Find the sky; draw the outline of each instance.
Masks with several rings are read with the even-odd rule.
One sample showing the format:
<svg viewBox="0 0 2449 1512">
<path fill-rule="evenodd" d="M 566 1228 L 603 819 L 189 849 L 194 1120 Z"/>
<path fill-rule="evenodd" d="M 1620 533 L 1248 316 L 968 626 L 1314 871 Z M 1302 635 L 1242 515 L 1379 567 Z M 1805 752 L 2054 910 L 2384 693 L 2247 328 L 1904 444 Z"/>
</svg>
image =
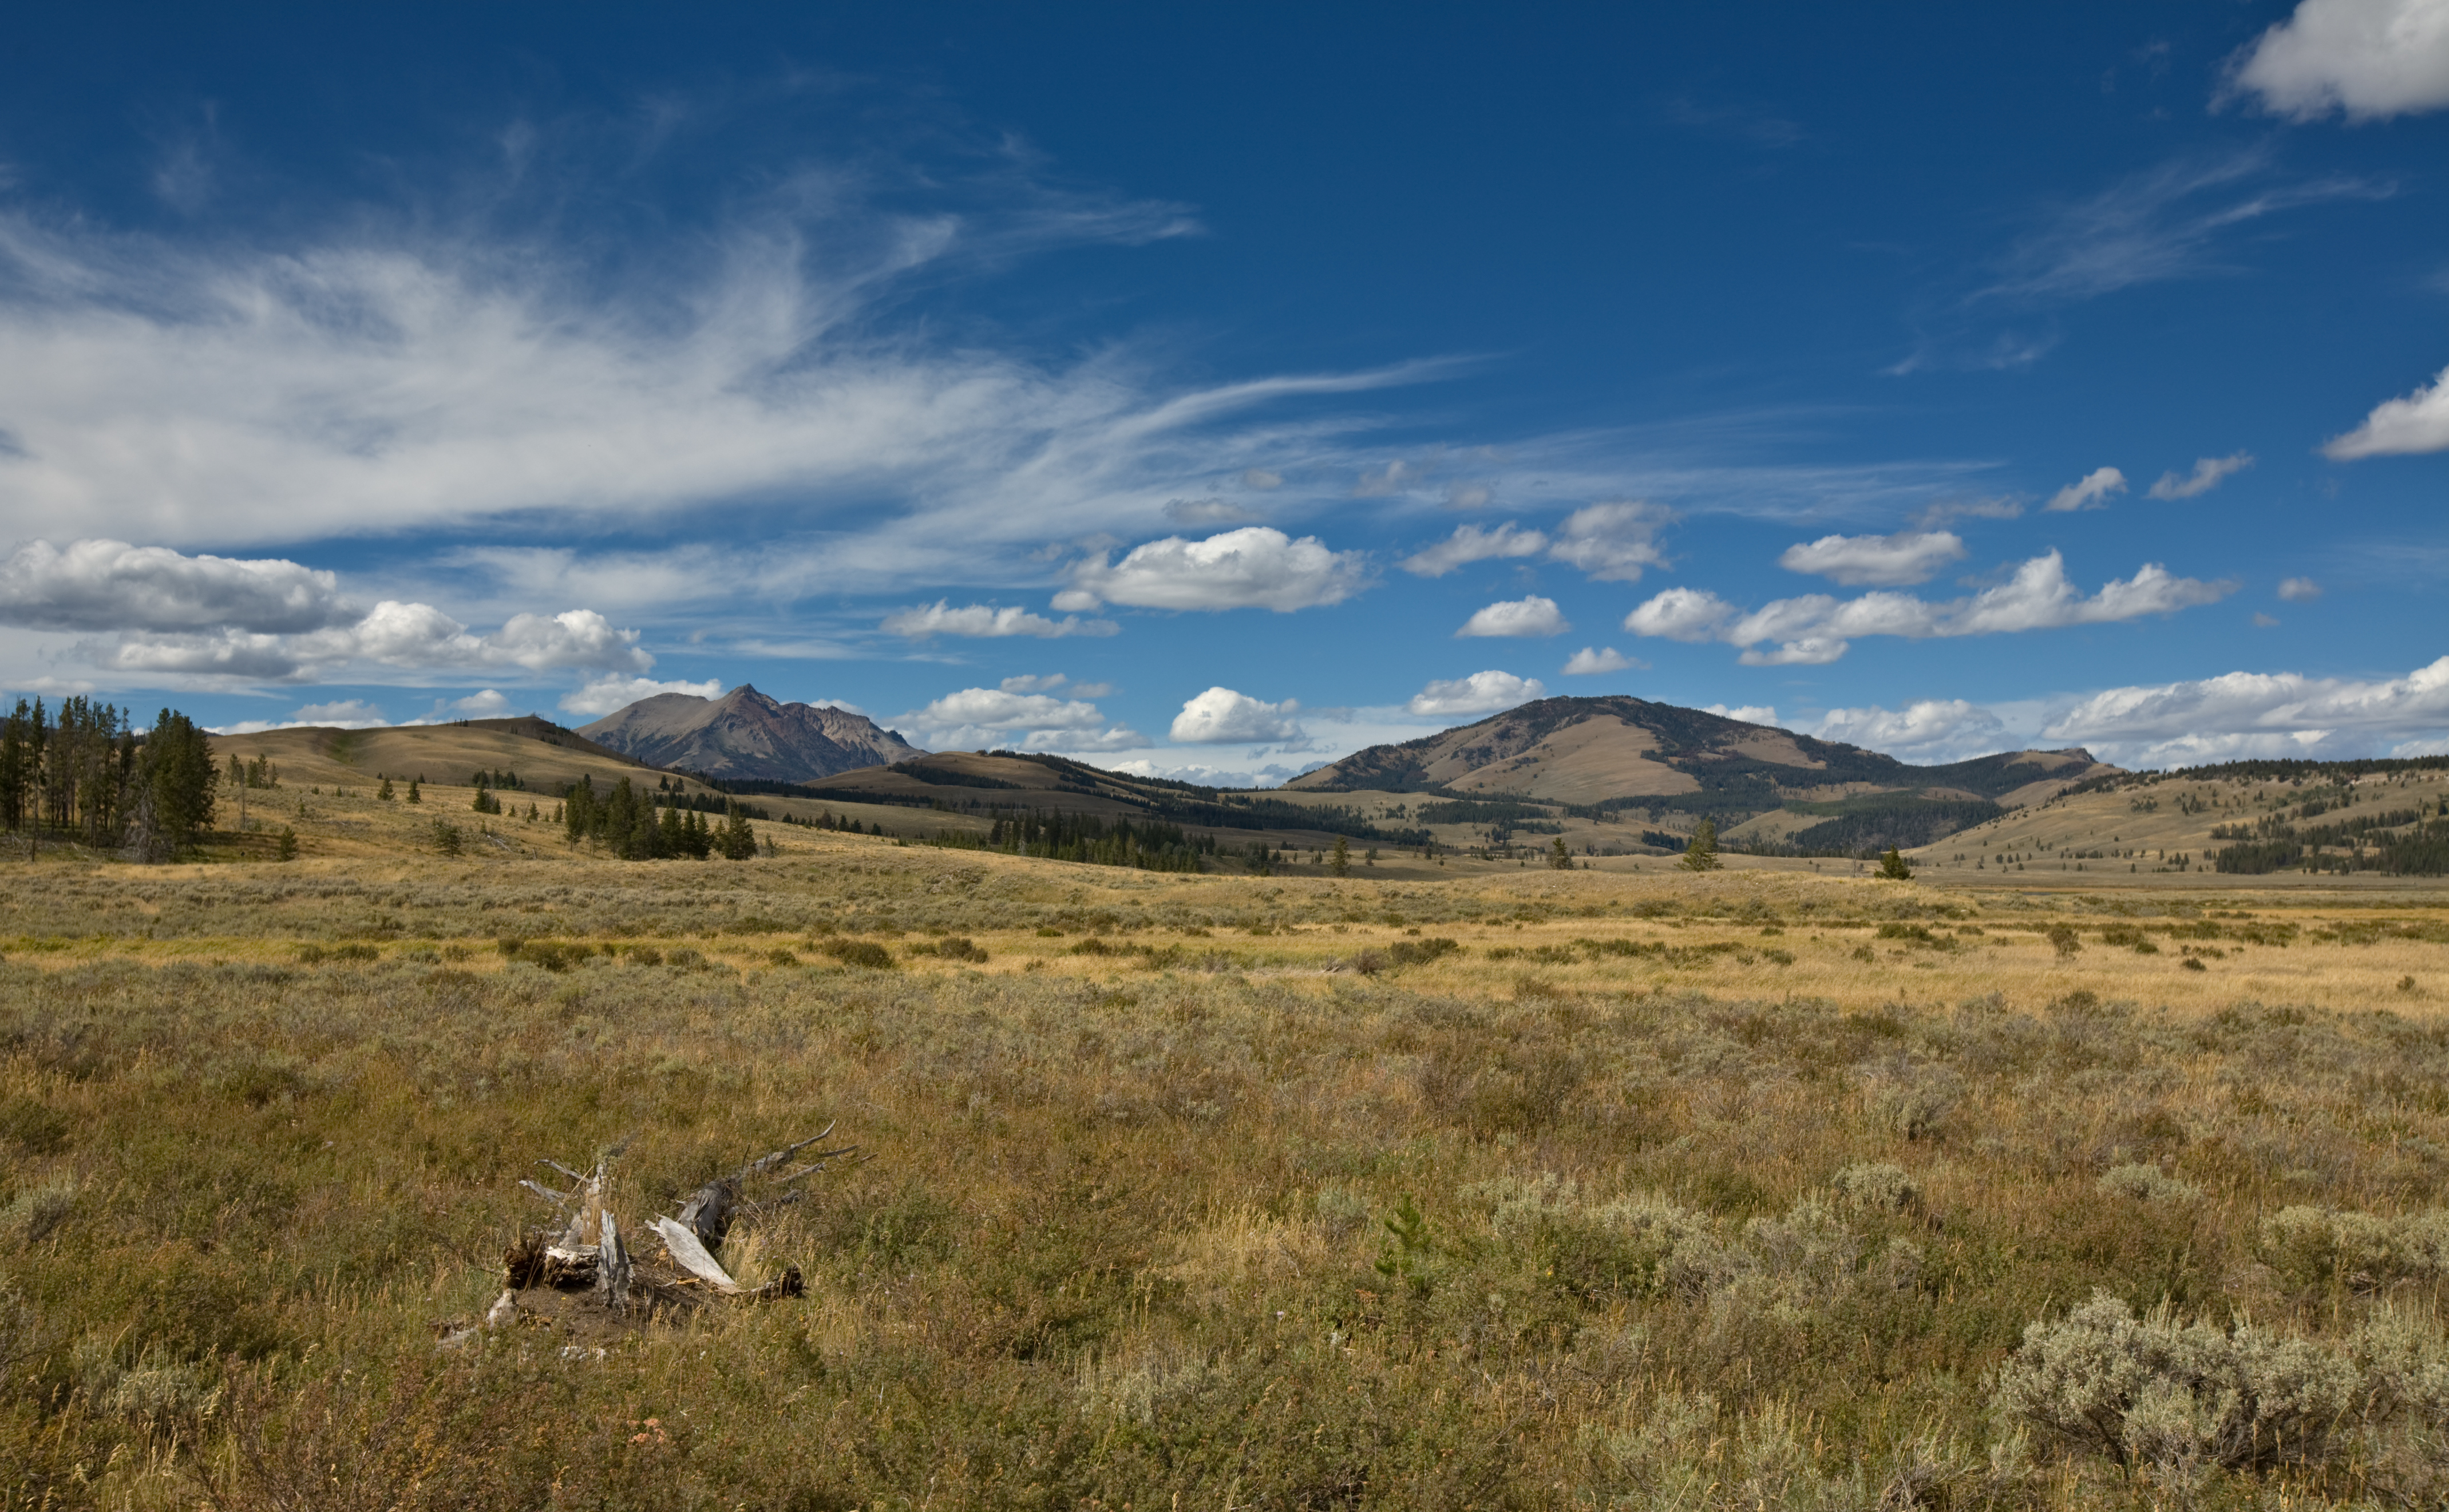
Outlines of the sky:
<svg viewBox="0 0 2449 1512">
<path fill-rule="evenodd" d="M 0 86 L 0 688 L 184 711 L 222 730 L 537 714 L 575 726 L 656 692 L 760 691 L 859 710 L 926 749 L 1022 748 L 1205 782 L 1268 785 L 1369 744 L 1428 735 L 1543 696 L 1621 694 L 1720 711 L 1922 761 L 2077 744 L 2126 766 L 2449 752 L 2449 0 L 2120 3 L 2025 8 L 947 5 L 48 7 L 15 17 Z"/>
</svg>

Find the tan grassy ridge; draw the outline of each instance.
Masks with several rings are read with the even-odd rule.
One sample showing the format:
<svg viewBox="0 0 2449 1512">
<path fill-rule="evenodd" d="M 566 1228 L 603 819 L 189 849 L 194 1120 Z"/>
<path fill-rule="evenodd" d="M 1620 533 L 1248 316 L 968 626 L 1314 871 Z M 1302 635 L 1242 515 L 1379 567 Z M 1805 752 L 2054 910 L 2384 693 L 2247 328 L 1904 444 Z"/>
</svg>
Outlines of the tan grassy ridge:
<svg viewBox="0 0 2449 1512">
<path fill-rule="evenodd" d="M 2441 1490 L 2441 1184 L 2449 1169 L 2449 898 L 2427 889 L 1967 890 L 1761 868 L 1698 875 L 1419 865 L 1346 875 L 1169 877 L 771 828 L 776 856 L 630 864 L 569 850 L 554 830 L 472 815 L 463 791 L 376 810 L 300 858 L 134 869 L 53 851 L 0 867 L 0 1462 L 10 1504 L 143 1506 L 1691 1506 L 2407 1504 Z M 872 1156 L 730 1246 L 750 1280 L 795 1262 L 810 1280 L 804 1300 L 586 1331 L 528 1326 L 445 1352 L 434 1326 L 485 1311 L 504 1244 L 546 1211 L 513 1185 L 538 1156 L 577 1163 L 621 1141 L 624 1201 L 646 1214 L 713 1171 L 832 1119 Z M 2060 1322 L 2098 1292 L 2204 1322 L 2104 1344 L 2132 1377 L 2104 1439 L 2039 1382 L 2086 1342 Z M 2250 1353 L 2326 1425 L 2221 1394 Z M 457 861 L 415 849 L 434 815 L 506 834 Z M 888 968 L 841 965 L 845 942 L 883 947 Z"/>
</svg>

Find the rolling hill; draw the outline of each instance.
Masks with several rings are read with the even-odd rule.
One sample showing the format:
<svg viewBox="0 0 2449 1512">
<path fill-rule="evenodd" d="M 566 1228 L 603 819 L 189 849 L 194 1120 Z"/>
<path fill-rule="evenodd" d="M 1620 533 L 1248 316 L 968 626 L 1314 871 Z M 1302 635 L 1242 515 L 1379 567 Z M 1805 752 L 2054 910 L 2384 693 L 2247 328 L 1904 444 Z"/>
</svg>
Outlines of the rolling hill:
<svg viewBox="0 0 2449 1512">
<path fill-rule="evenodd" d="M 1644 811 L 1654 825 L 1648 843 L 1663 846 L 1707 815 L 1736 846 L 1844 854 L 1892 845 L 1918 846 L 2055 794 L 2077 782 L 2117 772 L 2080 750 L 2011 752 L 1938 766 L 1914 766 L 1881 754 L 1725 717 L 1625 696 L 1540 699 L 1470 725 L 1401 744 L 1371 747 L 1287 784 L 1308 792 L 1388 791 L 1604 813 Z"/>
<path fill-rule="evenodd" d="M 744 683 L 715 699 L 682 694 L 655 695 L 580 728 L 578 735 L 650 765 L 729 780 L 800 783 L 852 770 L 907 760 L 924 755 L 894 732 L 881 729 L 864 716 L 829 706 L 780 702 Z"/>
</svg>

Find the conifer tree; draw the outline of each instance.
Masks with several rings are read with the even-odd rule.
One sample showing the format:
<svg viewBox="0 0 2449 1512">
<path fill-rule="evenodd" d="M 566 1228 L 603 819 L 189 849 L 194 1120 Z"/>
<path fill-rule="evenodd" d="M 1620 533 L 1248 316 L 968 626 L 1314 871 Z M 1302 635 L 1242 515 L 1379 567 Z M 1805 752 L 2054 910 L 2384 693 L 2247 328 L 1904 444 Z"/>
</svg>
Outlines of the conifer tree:
<svg viewBox="0 0 2449 1512">
<path fill-rule="evenodd" d="M 406 796 L 406 801 L 411 804 L 421 804 L 420 779 L 412 779 L 409 785 Z"/>
<path fill-rule="evenodd" d="M 1892 845 L 1880 859 L 1878 877 L 1886 880 L 1911 880 L 1914 874 L 1910 866 L 1901 855 L 1898 848 Z"/>
<path fill-rule="evenodd" d="M 1552 869 L 1561 871 L 1572 869 L 1573 863 L 1572 855 L 1563 838 L 1560 834 L 1553 840 L 1548 860 Z"/>
<path fill-rule="evenodd" d="M 386 775 L 381 780 L 376 795 L 377 799 L 383 801 L 394 801 L 395 797 L 394 786 L 390 778 Z"/>
<path fill-rule="evenodd" d="M 1695 872 L 1720 869 L 1721 864 L 1718 852 L 1717 833 L 1713 821 L 1705 817 L 1701 821 L 1680 865 L 1685 869 Z"/>
<path fill-rule="evenodd" d="M 1331 873 L 1339 878 L 1348 874 L 1349 862 L 1349 845 L 1345 836 L 1337 834 L 1328 865 Z"/>
</svg>

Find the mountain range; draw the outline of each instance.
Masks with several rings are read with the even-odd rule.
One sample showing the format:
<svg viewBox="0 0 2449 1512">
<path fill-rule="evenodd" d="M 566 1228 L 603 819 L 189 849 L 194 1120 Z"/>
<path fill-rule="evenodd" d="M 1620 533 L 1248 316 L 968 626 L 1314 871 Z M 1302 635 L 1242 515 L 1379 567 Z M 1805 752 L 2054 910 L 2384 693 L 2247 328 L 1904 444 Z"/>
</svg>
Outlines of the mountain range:
<svg viewBox="0 0 2449 1512">
<path fill-rule="evenodd" d="M 800 783 L 849 771 L 907 761 L 925 754 L 864 716 L 832 706 L 779 701 L 744 683 L 713 699 L 685 694 L 660 694 L 633 703 L 575 732 L 584 738 L 649 765 L 719 778 Z"/>
</svg>

